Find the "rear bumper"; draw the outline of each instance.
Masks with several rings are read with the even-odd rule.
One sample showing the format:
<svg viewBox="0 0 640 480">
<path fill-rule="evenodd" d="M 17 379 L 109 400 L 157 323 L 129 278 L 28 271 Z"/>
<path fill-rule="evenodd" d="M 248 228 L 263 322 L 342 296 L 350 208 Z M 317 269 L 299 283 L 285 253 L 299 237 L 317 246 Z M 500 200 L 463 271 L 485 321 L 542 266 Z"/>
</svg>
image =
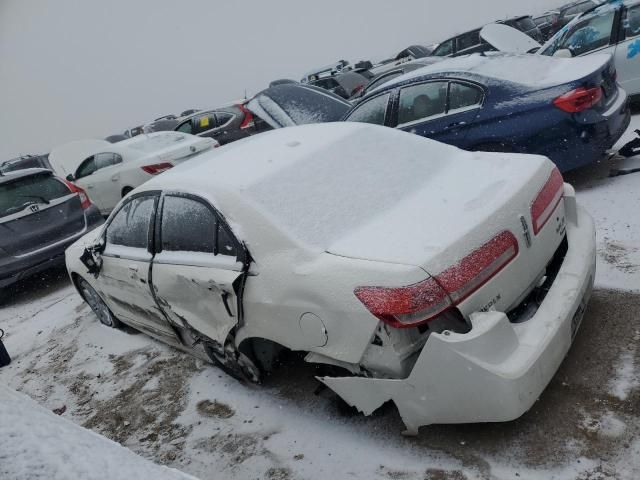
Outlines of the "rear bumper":
<svg viewBox="0 0 640 480">
<path fill-rule="evenodd" d="M 0 288 L 6 287 L 18 281 L 55 266 L 64 265 L 64 255 L 66 248 L 76 241 L 80 237 L 102 224 L 104 220 L 99 211 L 93 204 L 85 212 L 86 228 L 74 235 L 54 244 L 48 248 L 44 248 L 35 252 L 17 257 L 10 256 L 4 258 L 0 258 Z"/>
<path fill-rule="evenodd" d="M 320 379 L 346 401 L 366 414 L 370 414 L 389 399 L 394 401 L 409 432 L 416 433 L 420 426 L 437 423 L 461 423 L 509 421 L 517 418 L 529 410 L 556 372 L 571 346 L 573 334 L 579 325 L 592 289 L 595 271 L 595 233 L 593 221 L 583 210 L 576 208 L 571 187 L 567 187 L 567 224 L 568 250 L 560 270 L 551 288 L 534 317 L 523 323 L 512 324 L 503 312 L 476 313 L 471 316 L 473 328 L 469 334 L 431 334 L 408 379 L 332 378 L 326 377 Z"/>
</svg>

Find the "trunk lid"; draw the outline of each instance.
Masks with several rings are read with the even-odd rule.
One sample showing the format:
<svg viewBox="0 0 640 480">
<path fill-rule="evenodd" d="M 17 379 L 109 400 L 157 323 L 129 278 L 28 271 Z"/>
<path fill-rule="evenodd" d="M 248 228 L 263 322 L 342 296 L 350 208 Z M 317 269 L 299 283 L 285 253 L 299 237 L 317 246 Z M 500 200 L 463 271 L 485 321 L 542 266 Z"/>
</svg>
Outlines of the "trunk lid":
<svg viewBox="0 0 640 480">
<path fill-rule="evenodd" d="M 246 108 L 274 128 L 281 128 L 305 124 L 333 122 L 341 120 L 352 105 L 339 96 L 323 89 L 307 85 L 297 84 L 284 84 L 274 86 L 262 91 L 246 104 Z"/>
<path fill-rule="evenodd" d="M 50 172 L 15 179 L 11 181 L 0 183 L 0 249 L 13 256 L 24 255 L 64 240 L 82 232 L 86 226 L 85 218 L 78 193 L 72 193 L 64 183 L 52 176 Z"/>
<path fill-rule="evenodd" d="M 336 241 L 328 248 L 328 253 L 353 258 L 418 266 L 434 277 L 456 266 L 463 266 L 462 260 L 503 232 L 511 232 L 518 243 L 517 256 L 481 290 L 482 295 L 472 295 L 465 301 L 473 309 L 480 309 L 490 303 L 492 307 L 506 310 L 513 307 L 532 289 L 543 274 L 546 266 L 564 238 L 564 208 L 562 202 L 552 211 L 553 215 L 536 236 L 532 221 L 532 204 L 556 167 L 548 160 L 537 155 L 471 154 L 433 172 L 423 188 Z"/>
<path fill-rule="evenodd" d="M 502 24 L 491 24 L 484 26 L 480 33 L 481 38 L 495 48 L 500 51 L 512 53 L 528 53 L 541 47 L 541 44 L 526 34 L 510 26 Z"/>
</svg>

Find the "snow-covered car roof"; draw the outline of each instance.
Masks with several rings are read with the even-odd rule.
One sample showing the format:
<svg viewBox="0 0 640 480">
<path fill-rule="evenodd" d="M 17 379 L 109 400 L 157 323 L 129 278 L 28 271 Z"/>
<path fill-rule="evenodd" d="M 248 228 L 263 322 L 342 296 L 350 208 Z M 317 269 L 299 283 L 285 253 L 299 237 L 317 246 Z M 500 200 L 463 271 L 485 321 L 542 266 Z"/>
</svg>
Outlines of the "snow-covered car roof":
<svg viewBox="0 0 640 480">
<path fill-rule="evenodd" d="M 495 155 L 468 152 L 406 132 L 368 124 L 341 122 L 279 129 L 246 139 L 203 154 L 145 183 L 137 191 L 162 189 L 196 194 L 208 199 L 221 211 L 239 238 L 247 242 L 256 258 L 279 250 L 297 248 L 312 253 L 330 251 L 337 246 L 346 251 L 348 242 L 366 230 L 373 222 L 384 223 L 385 227 L 371 243 L 380 243 L 385 235 L 407 231 L 415 237 L 424 239 L 413 230 L 424 228 L 425 217 L 413 227 L 405 214 L 416 211 L 416 205 L 429 205 L 433 195 L 450 198 L 441 182 L 449 183 L 455 178 L 455 188 L 477 189 L 486 187 L 473 171 L 491 169 L 493 182 L 503 178 L 504 190 L 517 184 L 507 180 L 540 165 L 533 157 L 521 155 L 495 169 Z M 401 263 L 401 257 L 424 254 L 410 249 L 418 244 L 389 256 Z M 447 211 L 434 211 L 427 214 L 436 223 L 446 222 Z M 450 208 L 459 208 L 454 198 Z M 450 232 L 439 236 L 448 237 Z"/>
<path fill-rule="evenodd" d="M 374 91 L 427 75 L 442 73 L 472 73 L 502 81 L 515 83 L 532 87 L 545 88 L 570 82 L 588 75 L 596 69 L 610 60 L 610 54 L 598 54 L 587 57 L 580 57 L 568 59 L 526 54 L 488 53 L 486 54 L 475 54 L 453 58 L 410 72 L 382 85 Z"/>
</svg>

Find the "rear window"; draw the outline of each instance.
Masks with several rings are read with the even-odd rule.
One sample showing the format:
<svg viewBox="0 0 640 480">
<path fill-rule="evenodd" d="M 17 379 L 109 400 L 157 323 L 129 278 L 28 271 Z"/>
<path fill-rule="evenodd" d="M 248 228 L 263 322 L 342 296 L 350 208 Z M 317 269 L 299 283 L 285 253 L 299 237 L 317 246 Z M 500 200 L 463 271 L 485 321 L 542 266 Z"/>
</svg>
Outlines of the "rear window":
<svg viewBox="0 0 640 480">
<path fill-rule="evenodd" d="M 46 157 L 47 156 L 31 156 L 29 157 L 25 157 L 8 161 L 0 165 L 0 170 L 4 173 L 20 170 L 32 168 L 43 168 L 50 169 L 51 167 Z"/>
<path fill-rule="evenodd" d="M 48 203 L 53 200 L 72 194 L 65 184 L 50 175 L 42 174 L 43 175 L 30 176 L 6 183 L 0 184 L 0 216 L 6 216 L 23 210 L 31 205 L 37 204 Z"/>
</svg>

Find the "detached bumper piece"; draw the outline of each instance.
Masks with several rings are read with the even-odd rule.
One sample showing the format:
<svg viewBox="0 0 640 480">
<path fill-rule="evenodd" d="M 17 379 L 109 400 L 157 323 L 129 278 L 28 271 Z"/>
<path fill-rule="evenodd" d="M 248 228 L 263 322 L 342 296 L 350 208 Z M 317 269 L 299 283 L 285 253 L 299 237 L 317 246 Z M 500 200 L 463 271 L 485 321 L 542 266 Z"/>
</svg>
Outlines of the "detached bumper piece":
<svg viewBox="0 0 640 480">
<path fill-rule="evenodd" d="M 431 334 L 407 379 L 377 379 L 357 377 L 339 378 L 324 377 L 319 379 L 351 405 L 368 415 L 390 399 L 395 403 L 406 427 L 405 434 L 416 435 L 420 426 L 447 423 L 497 422 L 514 420 L 529 410 L 551 380 L 567 353 L 581 321 L 592 290 L 595 271 L 595 238 L 593 221 L 584 211 L 576 207 L 574 190 L 566 184 L 565 195 L 567 219 L 568 252 L 553 284 L 534 316 L 525 322 L 516 324 L 510 322 L 504 312 L 479 312 L 471 315 L 472 330 L 466 334 L 451 333 Z"/>
</svg>

